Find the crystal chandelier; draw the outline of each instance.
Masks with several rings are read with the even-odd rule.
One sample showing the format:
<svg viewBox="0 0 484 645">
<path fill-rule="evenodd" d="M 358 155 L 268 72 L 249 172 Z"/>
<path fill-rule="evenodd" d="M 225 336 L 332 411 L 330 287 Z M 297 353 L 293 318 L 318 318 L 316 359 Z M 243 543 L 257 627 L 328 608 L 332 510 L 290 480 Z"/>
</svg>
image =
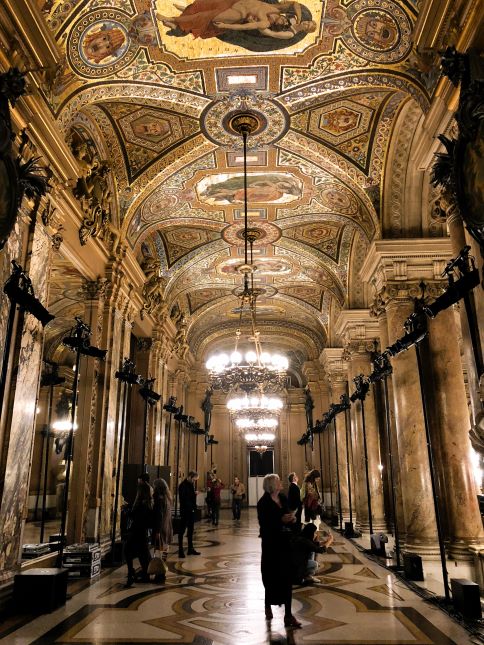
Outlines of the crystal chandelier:
<svg viewBox="0 0 484 645">
<path fill-rule="evenodd" d="M 248 227 L 247 166 L 247 137 L 261 127 L 256 116 L 249 112 L 240 112 L 230 120 L 229 125 L 232 130 L 243 137 L 244 202 L 244 265 L 239 269 L 243 275 L 243 287 L 239 296 L 240 302 L 239 326 L 236 331 L 234 351 L 230 355 L 223 353 L 210 357 L 206 363 L 212 388 L 224 391 L 240 390 L 247 393 L 256 392 L 274 392 L 286 387 L 288 362 L 286 357 L 276 353 L 272 355 L 262 351 L 260 337 L 256 322 L 256 300 L 258 292 L 254 287 L 253 243 L 258 237 L 258 231 Z M 251 334 L 248 339 L 254 344 L 254 350 L 248 351 L 243 355 L 238 349 L 241 334 L 241 326 L 244 313 L 250 318 Z M 249 244 L 250 246 L 250 264 L 249 261 Z"/>
<path fill-rule="evenodd" d="M 271 415 L 279 415 L 284 403 L 281 398 L 275 396 L 269 397 L 263 396 L 255 396 L 233 397 L 227 401 L 227 407 L 234 416 L 248 416 L 254 419 L 268 416 L 268 412 Z"/>
<path fill-rule="evenodd" d="M 278 426 L 278 419 L 274 417 L 264 417 L 255 419 L 250 417 L 245 416 L 236 418 L 235 423 L 237 429 L 242 430 L 254 430 L 273 429 Z"/>
</svg>

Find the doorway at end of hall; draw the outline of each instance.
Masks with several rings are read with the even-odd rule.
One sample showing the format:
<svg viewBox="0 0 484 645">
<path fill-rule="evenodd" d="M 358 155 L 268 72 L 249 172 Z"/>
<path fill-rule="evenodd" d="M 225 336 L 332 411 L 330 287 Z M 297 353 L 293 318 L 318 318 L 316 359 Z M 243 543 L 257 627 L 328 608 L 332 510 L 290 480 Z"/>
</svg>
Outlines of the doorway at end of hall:
<svg viewBox="0 0 484 645">
<path fill-rule="evenodd" d="M 255 507 L 258 501 L 263 494 L 263 479 L 266 474 L 270 474 L 274 472 L 274 452 L 273 448 L 269 448 L 264 452 L 260 453 L 253 448 L 248 448 L 248 470 L 249 474 L 248 481 L 248 505 Z"/>
</svg>

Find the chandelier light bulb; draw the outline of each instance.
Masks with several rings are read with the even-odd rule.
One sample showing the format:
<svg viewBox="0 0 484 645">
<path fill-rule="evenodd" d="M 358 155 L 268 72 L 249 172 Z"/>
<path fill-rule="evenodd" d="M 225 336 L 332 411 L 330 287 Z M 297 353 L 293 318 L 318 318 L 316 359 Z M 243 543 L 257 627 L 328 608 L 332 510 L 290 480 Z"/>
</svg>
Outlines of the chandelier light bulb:
<svg viewBox="0 0 484 645">
<path fill-rule="evenodd" d="M 247 433 L 245 436 L 245 440 L 250 443 L 251 442 L 271 442 L 275 440 L 275 434 L 271 433 Z"/>
<path fill-rule="evenodd" d="M 245 357 L 246 361 L 250 364 L 255 363 L 257 359 L 257 356 L 255 352 L 253 351 L 248 351 L 245 355 Z"/>
<path fill-rule="evenodd" d="M 241 363 L 242 359 L 242 355 L 238 351 L 234 351 L 230 356 L 230 359 L 233 365 L 237 365 Z"/>
</svg>

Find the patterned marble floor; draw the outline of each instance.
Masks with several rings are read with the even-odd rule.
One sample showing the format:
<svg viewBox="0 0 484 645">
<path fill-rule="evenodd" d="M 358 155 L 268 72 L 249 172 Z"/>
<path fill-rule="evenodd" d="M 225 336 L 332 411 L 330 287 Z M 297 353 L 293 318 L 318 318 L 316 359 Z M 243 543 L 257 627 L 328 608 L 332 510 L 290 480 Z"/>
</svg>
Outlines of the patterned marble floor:
<svg viewBox="0 0 484 645">
<path fill-rule="evenodd" d="M 125 589 L 126 569 L 122 567 L 108 574 L 73 596 L 63 608 L 29 622 L 0 640 L 11 645 L 46 644 L 160 643 L 164 644 L 189 643 L 196 645 L 256 645 L 282 643 L 331 645 L 342 644 L 468 645 L 473 642 L 465 631 L 438 609 L 426 603 L 386 570 L 367 560 L 348 541 L 338 536 L 329 553 L 323 555 L 317 585 L 294 588 L 293 611 L 303 624 L 303 630 L 285 630 L 283 623 L 283 608 L 274 608 L 274 619 L 271 624 L 265 621 L 263 609 L 263 589 L 260 577 L 260 544 L 255 513 L 250 511 L 238 522 L 233 522 L 224 511 L 218 528 L 203 522 L 196 525 L 195 546 L 202 554 L 178 560 L 175 552 L 168 557 L 169 571 L 165 586 L 138 583 L 130 589 Z"/>
</svg>

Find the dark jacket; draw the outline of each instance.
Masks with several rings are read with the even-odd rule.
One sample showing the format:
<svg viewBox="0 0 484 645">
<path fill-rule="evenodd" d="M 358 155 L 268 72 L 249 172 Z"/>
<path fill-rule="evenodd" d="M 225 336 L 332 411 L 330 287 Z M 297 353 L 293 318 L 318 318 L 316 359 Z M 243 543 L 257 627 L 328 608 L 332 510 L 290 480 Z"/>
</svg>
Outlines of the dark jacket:
<svg viewBox="0 0 484 645">
<path fill-rule="evenodd" d="M 300 535 L 293 538 L 291 545 L 291 561 L 292 579 L 293 583 L 300 583 L 306 575 L 308 561 L 312 553 L 323 553 L 327 550 L 324 546 L 320 546 L 318 542 L 313 541 L 301 535 Z"/>
<path fill-rule="evenodd" d="M 296 483 L 292 482 L 289 486 L 288 493 L 288 505 L 290 510 L 300 510 L 302 507 L 302 502 L 300 493 L 300 489 Z"/>
<path fill-rule="evenodd" d="M 291 530 L 282 523 L 282 516 L 289 511 L 286 498 L 283 494 L 279 495 L 281 507 L 276 504 L 267 492 L 258 500 L 257 509 L 262 545 L 261 567 L 262 579 L 266 594 L 266 598 L 269 604 L 284 604 L 291 595 L 291 578 L 290 545 Z"/>
<path fill-rule="evenodd" d="M 181 482 L 178 490 L 179 494 L 180 506 L 180 511 L 181 515 L 189 516 L 195 513 L 196 509 L 196 494 L 194 484 L 187 479 L 186 479 Z"/>
</svg>

